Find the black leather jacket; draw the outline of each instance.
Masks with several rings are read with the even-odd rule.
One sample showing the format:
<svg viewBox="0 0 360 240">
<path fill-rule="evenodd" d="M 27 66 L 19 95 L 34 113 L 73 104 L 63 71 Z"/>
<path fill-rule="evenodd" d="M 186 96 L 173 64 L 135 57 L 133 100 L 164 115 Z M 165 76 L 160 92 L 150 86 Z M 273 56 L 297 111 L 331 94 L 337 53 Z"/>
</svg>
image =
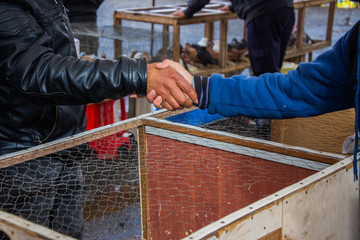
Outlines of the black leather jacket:
<svg viewBox="0 0 360 240">
<path fill-rule="evenodd" d="M 231 4 L 230 6 L 230 10 L 236 13 L 240 18 L 246 20 L 247 24 L 256 17 L 263 15 L 269 12 L 279 8 L 288 7 L 293 8 L 293 0 L 230 0 Z M 187 9 L 184 11 L 185 15 L 189 18 L 195 13 L 204 7 L 211 0 L 189 0 Z"/>
<path fill-rule="evenodd" d="M 147 67 L 144 59 L 136 60 L 121 57 L 116 61 L 107 60 L 90 62 L 77 59 L 73 38 L 65 9 L 61 0 L 1 0 L 0 5 L 0 103 L 1 107 L 0 118 L 0 155 L 31 147 L 41 143 L 76 134 L 85 130 L 86 125 L 85 104 L 99 102 L 105 99 L 117 99 L 129 94 L 134 93 L 145 96 L 147 84 Z"/>
</svg>

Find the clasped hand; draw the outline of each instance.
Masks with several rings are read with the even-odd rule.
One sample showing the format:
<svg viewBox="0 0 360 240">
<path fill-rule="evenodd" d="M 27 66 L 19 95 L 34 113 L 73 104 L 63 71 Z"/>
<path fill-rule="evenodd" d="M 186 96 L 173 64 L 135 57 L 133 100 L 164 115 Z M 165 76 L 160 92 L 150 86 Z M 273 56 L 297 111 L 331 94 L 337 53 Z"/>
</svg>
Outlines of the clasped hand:
<svg viewBox="0 0 360 240">
<path fill-rule="evenodd" d="M 147 93 L 146 97 L 149 102 L 154 104 L 155 107 L 160 108 L 164 107 L 168 110 L 172 111 L 191 107 L 193 103 L 198 104 L 198 100 L 197 95 L 192 85 L 192 75 L 183 68 L 181 64 L 175 62 L 170 60 L 165 60 L 160 63 L 147 64 Z M 131 95 L 131 97 L 136 97 L 136 95 Z"/>
</svg>

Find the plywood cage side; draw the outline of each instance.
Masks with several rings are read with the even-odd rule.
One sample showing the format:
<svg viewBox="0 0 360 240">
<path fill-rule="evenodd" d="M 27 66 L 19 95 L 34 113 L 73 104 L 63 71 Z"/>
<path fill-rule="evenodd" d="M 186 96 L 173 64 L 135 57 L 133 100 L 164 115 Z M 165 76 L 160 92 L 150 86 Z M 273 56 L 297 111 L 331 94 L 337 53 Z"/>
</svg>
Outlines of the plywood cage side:
<svg viewBox="0 0 360 240">
<path fill-rule="evenodd" d="M 304 179 L 248 206 L 232 213 L 223 218 L 208 225 L 189 236 L 182 239 L 189 240 L 201 239 L 205 240 L 240 239 L 270 239 L 274 240 L 289 239 L 360 239 L 359 190 L 359 182 L 354 180 L 352 169 L 352 159 L 348 158 Z"/>
</svg>

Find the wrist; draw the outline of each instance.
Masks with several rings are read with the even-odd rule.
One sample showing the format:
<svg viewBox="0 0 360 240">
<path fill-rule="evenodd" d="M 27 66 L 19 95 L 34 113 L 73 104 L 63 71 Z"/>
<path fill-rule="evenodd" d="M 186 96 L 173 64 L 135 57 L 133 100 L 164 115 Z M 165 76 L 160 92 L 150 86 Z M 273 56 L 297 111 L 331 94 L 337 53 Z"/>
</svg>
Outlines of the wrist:
<svg viewBox="0 0 360 240">
<path fill-rule="evenodd" d="M 193 86 L 197 94 L 199 103 L 198 106 L 199 108 L 203 109 L 208 108 L 210 95 L 209 96 L 210 78 L 208 77 L 207 77 L 195 75 L 193 77 Z"/>
</svg>

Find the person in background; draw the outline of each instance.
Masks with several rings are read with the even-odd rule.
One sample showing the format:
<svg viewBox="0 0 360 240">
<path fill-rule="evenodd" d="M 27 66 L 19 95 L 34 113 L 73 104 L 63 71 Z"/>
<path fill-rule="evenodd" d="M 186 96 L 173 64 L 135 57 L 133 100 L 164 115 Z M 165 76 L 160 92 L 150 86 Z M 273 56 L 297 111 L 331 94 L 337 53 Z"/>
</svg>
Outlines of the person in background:
<svg viewBox="0 0 360 240">
<path fill-rule="evenodd" d="M 85 23 L 87 22 L 96 23 L 97 19 L 97 10 L 100 6 L 103 1 L 104 0 L 64 0 L 64 5 L 65 7 L 68 11 L 68 16 L 70 23 L 78 23 L 76 22 Z"/>
<path fill-rule="evenodd" d="M 107 99 L 118 99 L 126 95 L 146 96 L 151 103 L 157 95 L 162 97 L 162 105 L 169 110 L 179 109 L 192 106 L 190 99 L 195 103 L 197 102 L 196 92 L 184 78 L 172 68 L 157 69 L 154 64 L 147 64 L 145 59 L 132 59 L 121 56 L 117 61 L 105 60 L 86 61 L 77 58 L 74 40 L 68 18 L 66 9 L 61 0 L 2 0 L 0 4 L 0 100 L 1 107 L 0 120 L 0 155 L 9 154 L 86 131 L 86 120 L 85 111 L 87 103 L 97 103 Z M 8 167 L 0 169 L 0 209 L 23 217 L 29 220 L 81 240 L 84 225 L 82 209 L 82 176 L 77 159 L 83 155 L 77 147 Z M 2 231 L 0 239 L 9 239 Z"/>
<path fill-rule="evenodd" d="M 225 5 L 221 10 L 234 12 L 242 19 L 246 20 L 247 35 L 247 43 L 252 69 L 255 76 L 268 72 L 279 72 L 284 58 L 287 46 L 295 21 L 295 15 L 293 7 L 293 0 L 277 0 L 273 1 L 261 0 L 231 0 L 231 5 Z M 202 9 L 210 0 L 189 0 L 187 8 L 184 10 L 178 10 L 170 15 L 181 17 L 191 18 L 194 14 Z"/>
<path fill-rule="evenodd" d="M 231 4 L 221 8 L 221 10 L 234 12 L 242 19 L 246 21 L 246 41 L 253 75 L 258 76 L 264 73 L 268 73 L 280 72 L 289 40 L 295 21 L 295 15 L 293 5 L 293 0 L 276 0 L 272 1 L 264 0 L 230 0 Z M 186 10 L 179 10 L 170 14 L 174 16 L 190 18 L 197 12 L 201 10 L 210 0 L 189 0 Z M 264 131 L 268 133 L 271 124 L 270 120 L 264 119 L 255 119 L 257 128 L 260 132 Z"/>
<path fill-rule="evenodd" d="M 97 10 L 100 6 L 103 0 L 65 0 L 64 5 L 68 12 L 67 11 L 68 16 L 72 29 L 80 29 L 83 31 L 87 29 L 93 30 L 93 31 L 97 29 Z M 80 42 L 80 52 L 89 55 L 95 54 L 93 55 L 98 56 L 98 47 L 99 45 L 97 37 L 77 35 L 76 37 Z"/>
<path fill-rule="evenodd" d="M 219 113 L 224 116 L 229 117 L 240 115 L 257 118 L 282 119 L 300 117 L 309 117 L 355 107 L 355 132 L 354 155 L 354 174 L 357 180 L 357 160 L 360 108 L 360 35 L 360 19 L 347 33 L 338 40 L 332 48 L 318 56 L 314 61 L 306 63 L 300 63 L 296 69 L 290 71 L 286 74 L 278 73 L 266 73 L 259 76 L 236 75 L 227 78 L 220 74 L 214 74 L 209 77 L 205 76 L 193 76 L 178 63 L 171 62 L 167 60 L 156 66 L 160 68 L 166 68 L 170 66 L 180 72 L 189 82 L 193 81 L 193 85 L 197 93 L 199 102 L 199 108 L 206 109 L 211 114 Z M 161 106 L 161 97 L 154 100 L 154 106 Z"/>
</svg>

